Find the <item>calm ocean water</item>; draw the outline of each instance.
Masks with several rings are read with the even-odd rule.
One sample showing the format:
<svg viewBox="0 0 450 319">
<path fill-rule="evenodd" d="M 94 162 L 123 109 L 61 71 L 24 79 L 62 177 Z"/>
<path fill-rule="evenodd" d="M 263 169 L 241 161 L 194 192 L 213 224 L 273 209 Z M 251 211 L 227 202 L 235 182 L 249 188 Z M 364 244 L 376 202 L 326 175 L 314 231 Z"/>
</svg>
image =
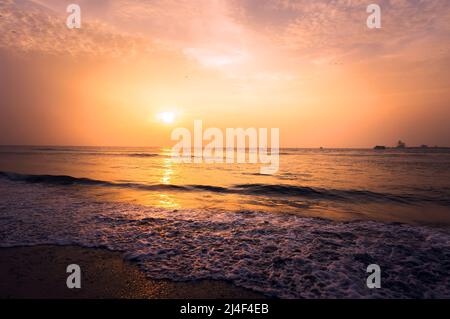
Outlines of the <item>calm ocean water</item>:
<svg viewBox="0 0 450 319">
<path fill-rule="evenodd" d="M 274 175 L 259 175 L 260 164 L 175 164 L 170 157 L 170 149 L 149 148 L 39 147 L 0 147 L 0 175 L 3 179 L 55 185 L 71 185 L 78 191 L 97 200 L 122 201 L 142 204 L 153 207 L 240 210 L 246 209 L 279 212 L 292 212 L 303 215 L 340 219 L 362 219 L 450 225 L 450 150 L 349 150 L 285 149 L 280 151 L 280 171 Z"/>
<path fill-rule="evenodd" d="M 343 149 L 284 149 L 280 151 L 280 171 L 274 175 L 259 175 L 260 164 L 177 164 L 172 161 L 169 149 L 147 148 L 45 147 L 5 147 L 0 147 L 0 243 L 2 247 L 42 244 L 74 244 L 123 251 L 127 258 L 136 262 L 152 277 L 178 280 L 221 279 L 273 296 L 286 297 L 449 297 L 450 249 L 450 150 L 441 149 L 373 150 Z M 390 271 L 383 290 L 373 291 L 365 287 L 365 267 L 370 263 L 378 263 Z"/>
</svg>

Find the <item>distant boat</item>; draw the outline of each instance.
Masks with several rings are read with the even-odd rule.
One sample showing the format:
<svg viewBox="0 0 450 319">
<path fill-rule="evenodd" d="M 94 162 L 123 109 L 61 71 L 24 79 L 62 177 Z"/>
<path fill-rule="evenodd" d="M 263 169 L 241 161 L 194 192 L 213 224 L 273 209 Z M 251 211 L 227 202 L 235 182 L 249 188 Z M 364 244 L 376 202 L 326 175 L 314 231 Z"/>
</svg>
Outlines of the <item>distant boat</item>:
<svg viewBox="0 0 450 319">
<path fill-rule="evenodd" d="M 399 140 L 397 144 L 396 148 L 402 149 L 406 148 L 406 144 L 400 140 Z"/>
<path fill-rule="evenodd" d="M 386 146 L 382 146 L 378 145 L 373 148 L 376 150 L 383 150 L 387 149 Z"/>
</svg>

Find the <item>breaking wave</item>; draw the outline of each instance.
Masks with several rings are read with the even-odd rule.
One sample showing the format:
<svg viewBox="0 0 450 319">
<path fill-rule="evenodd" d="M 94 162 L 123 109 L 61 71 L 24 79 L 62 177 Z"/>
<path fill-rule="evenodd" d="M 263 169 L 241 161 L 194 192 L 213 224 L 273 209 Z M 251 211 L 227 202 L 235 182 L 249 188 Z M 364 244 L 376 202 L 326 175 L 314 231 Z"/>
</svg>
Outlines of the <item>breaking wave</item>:
<svg viewBox="0 0 450 319">
<path fill-rule="evenodd" d="M 0 178 L 4 178 L 9 180 L 30 183 L 39 183 L 55 185 L 79 185 L 109 187 L 122 188 L 130 188 L 147 191 L 170 191 L 193 192 L 209 192 L 227 194 L 254 195 L 273 197 L 292 197 L 313 199 L 320 200 L 351 201 L 356 202 L 394 202 L 404 204 L 431 203 L 443 205 L 450 205 L 450 199 L 448 194 L 443 194 L 439 192 L 434 196 L 430 196 L 414 194 L 398 194 L 382 193 L 365 190 L 327 189 L 323 188 L 299 186 L 284 184 L 240 184 L 224 187 L 209 185 L 183 185 L 151 184 L 114 182 L 69 176 L 59 175 L 38 175 L 22 174 L 0 171 Z"/>
</svg>

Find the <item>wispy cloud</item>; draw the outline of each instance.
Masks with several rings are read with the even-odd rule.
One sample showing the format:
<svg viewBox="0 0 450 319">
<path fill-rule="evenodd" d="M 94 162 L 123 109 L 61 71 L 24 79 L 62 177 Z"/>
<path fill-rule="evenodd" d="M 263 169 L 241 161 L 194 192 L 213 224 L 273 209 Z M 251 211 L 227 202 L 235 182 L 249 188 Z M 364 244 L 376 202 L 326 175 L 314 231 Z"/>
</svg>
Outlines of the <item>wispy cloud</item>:
<svg viewBox="0 0 450 319">
<path fill-rule="evenodd" d="M 236 7 L 240 6 L 237 17 L 241 23 L 266 35 L 275 44 L 293 51 L 300 56 L 310 56 L 313 62 L 327 54 L 342 55 L 357 50 L 361 52 L 361 56 L 368 57 L 378 56 L 380 53 L 400 51 L 412 41 L 422 41 L 426 38 L 434 41 L 438 47 L 448 47 L 448 38 L 450 34 L 450 2 L 443 0 L 412 1 L 404 0 L 383 0 L 377 1 L 351 0 L 319 1 L 295 0 L 234 0 Z M 366 9 L 368 5 L 375 2 L 382 7 L 382 30 L 371 30 L 367 28 L 366 23 L 367 16 Z"/>
<path fill-rule="evenodd" d="M 99 21 L 91 21 L 84 23 L 82 29 L 67 29 L 66 24 L 66 15 L 54 11 L 39 4 L 27 1 L 4 0 L 0 4 L 0 30 L 0 48 L 12 50 L 17 53 L 37 53 L 51 55 L 87 56 L 132 57 L 140 53 L 151 52 L 154 48 L 151 41 L 146 38 L 134 36 L 117 30 L 106 24 Z"/>
<path fill-rule="evenodd" d="M 155 0 L 151 1 L 123 0 L 79 1 L 84 19 L 88 20 L 77 33 L 64 28 L 65 8 L 72 1 L 66 0 L 38 0 L 34 2 L 7 0 L 0 5 L 3 16 L 0 20 L 0 25 L 4 31 L 0 38 L 0 45 L 13 47 L 23 50 L 35 50 L 59 52 L 98 54 L 104 54 L 108 52 L 112 55 L 134 54 L 151 49 L 150 43 L 173 48 L 194 58 L 201 64 L 210 67 L 238 64 L 248 57 L 247 62 L 257 64 L 259 59 L 265 59 L 264 51 L 274 52 L 285 59 L 306 60 L 313 64 L 325 62 L 340 63 L 344 58 L 348 62 L 406 53 L 405 48 L 411 47 L 416 42 L 434 44 L 426 58 L 441 58 L 443 53 L 448 53 L 448 38 L 450 34 L 450 2 L 443 0 L 378 0 L 382 10 L 382 30 L 369 30 L 366 25 L 367 14 L 366 6 L 375 1 L 363 0 L 214 0 Z"/>
</svg>

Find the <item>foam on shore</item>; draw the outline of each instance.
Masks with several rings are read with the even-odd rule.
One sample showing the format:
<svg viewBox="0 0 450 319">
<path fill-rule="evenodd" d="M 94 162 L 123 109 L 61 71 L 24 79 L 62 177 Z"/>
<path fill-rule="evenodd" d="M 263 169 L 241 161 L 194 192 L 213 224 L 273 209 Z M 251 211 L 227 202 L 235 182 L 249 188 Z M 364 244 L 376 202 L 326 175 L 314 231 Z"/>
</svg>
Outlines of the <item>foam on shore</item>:
<svg viewBox="0 0 450 319">
<path fill-rule="evenodd" d="M 10 182 L 5 180 L 0 182 L 0 247 L 26 246 L 48 244 L 100 247 L 122 252 L 127 259 L 137 263 L 148 276 L 158 279 L 167 279 L 179 281 L 208 279 L 230 281 L 236 285 L 281 298 L 353 297 L 428 298 L 450 298 L 450 234 L 448 229 L 364 221 L 356 222 L 339 222 L 316 218 L 307 218 L 292 214 L 249 211 L 232 212 L 200 210 L 170 210 L 151 208 L 125 203 L 109 203 L 82 196 L 63 187 Z M 371 290 L 366 287 L 366 267 L 373 263 L 380 264 L 382 271 L 382 289 Z"/>
</svg>

